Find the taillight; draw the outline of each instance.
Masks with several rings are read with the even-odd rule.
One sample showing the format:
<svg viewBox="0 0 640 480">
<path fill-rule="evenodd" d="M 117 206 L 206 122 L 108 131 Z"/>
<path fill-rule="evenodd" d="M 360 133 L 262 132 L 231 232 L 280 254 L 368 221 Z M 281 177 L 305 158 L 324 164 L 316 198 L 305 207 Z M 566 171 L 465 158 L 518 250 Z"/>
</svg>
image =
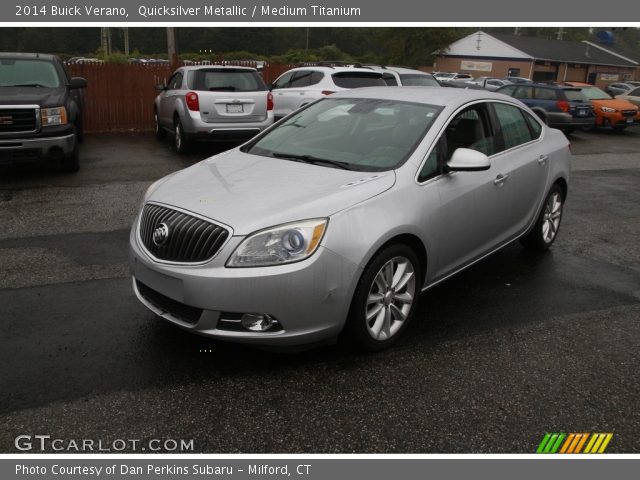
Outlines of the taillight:
<svg viewBox="0 0 640 480">
<path fill-rule="evenodd" d="M 563 111 L 564 112 L 568 113 L 570 109 L 570 107 L 569 102 L 562 100 L 557 100 L 556 103 L 557 107 Z"/>
<path fill-rule="evenodd" d="M 324 95 L 330 95 L 336 92 L 333 91 L 325 90 L 324 90 L 321 93 Z"/>
<path fill-rule="evenodd" d="M 192 92 L 188 92 L 185 96 L 186 103 L 189 110 L 194 111 L 199 111 L 199 101 L 198 94 L 195 92 L 190 91 Z"/>
<path fill-rule="evenodd" d="M 273 96 L 271 92 L 268 92 L 267 99 L 267 111 L 272 111 L 274 107 L 273 100 Z"/>
</svg>

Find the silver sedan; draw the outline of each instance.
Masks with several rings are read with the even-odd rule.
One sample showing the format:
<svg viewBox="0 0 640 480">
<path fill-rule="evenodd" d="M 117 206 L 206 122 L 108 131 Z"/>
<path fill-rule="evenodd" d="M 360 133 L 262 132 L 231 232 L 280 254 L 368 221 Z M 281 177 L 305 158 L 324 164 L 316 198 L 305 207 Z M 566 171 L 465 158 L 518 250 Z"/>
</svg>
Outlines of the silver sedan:
<svg viewBox="0 0 640 480">
<path fill-rule="evenodd" d="M 186 330 L 219 339 L 273 346 L 287 346 L 335 340 L 342 333 L 367 350 L 380 350 L 394 344 L 413 318 L 419 294 L 517 239 L 528 249 L 547 250 L 557 237 L 567 192 L 570 166 L 569 142 L 560 131 L 548 128 L 526 106 L 515 99 L 486 91 L 421 87 L 374 87 L 337 93 L 297 111 L 247 143 L 157 181 L 148 190 L 130 235 L 130 257 L 134 290 L 140 301 L 156 314 Z"/>
</svg>

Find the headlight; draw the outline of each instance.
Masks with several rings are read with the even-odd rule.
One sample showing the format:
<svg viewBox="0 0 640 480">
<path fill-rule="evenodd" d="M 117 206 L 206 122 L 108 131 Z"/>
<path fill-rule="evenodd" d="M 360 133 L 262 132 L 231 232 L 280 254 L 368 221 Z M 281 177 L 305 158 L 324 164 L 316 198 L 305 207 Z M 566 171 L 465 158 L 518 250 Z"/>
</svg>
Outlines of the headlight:
<svg viewBox="0 0 640 480">
<path fill-rule="evenodd" d="M 45 108 L 41 109 L 41 122 L 42 126 L 60 125 L 64 125 L 68 123 L 68 119 L 66 109 L 63 105 L 62 107 L 49 108 Z"/>
<path fill-rule="evenodd" d="M 290 223 L 274 227 L 254 233 L 246 238 L 238 247 L 230 257 L 225 266 L 229 267 L 254 267 L 271 266 L 292 263 L 308 258 L 316 251 L 326 230 L 328 219 L 322 218 Z"/>
<path fill-rule="evenodd" d="M 600 107 L 603 112 L 608 113 L 613 113 L 617 111 L 615 108 L 607 107 L 604 106 Z"/>
</svg>

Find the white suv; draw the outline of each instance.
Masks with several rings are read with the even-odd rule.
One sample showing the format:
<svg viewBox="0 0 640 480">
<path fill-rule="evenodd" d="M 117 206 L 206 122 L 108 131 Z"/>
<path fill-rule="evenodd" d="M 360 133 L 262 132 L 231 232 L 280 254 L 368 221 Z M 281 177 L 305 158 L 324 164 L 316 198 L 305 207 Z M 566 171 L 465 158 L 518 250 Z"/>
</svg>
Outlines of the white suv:
<svg viewBox="0 0 640 480">
<path fill-rule="evenodd" d="M 388 86 L 441 86 L 434 76 L 425 72 L 404 67 L 376 65 L 363 65 L 363 67 L 382 73 L 382 78 Z"/>
<path fill-rule="evenodd" d="M 274 116 L 276 120 L 285 116 L 301 107 L 327 95 L 343 90 L 362 87 L 381 86 L 387 86 L 381 74 L 368 68 L 360 68 L 340 66 L 306 66 L 289 70 L 276 79 L 271 86 L 273 95 L 274 107 Z"/>
</svg>

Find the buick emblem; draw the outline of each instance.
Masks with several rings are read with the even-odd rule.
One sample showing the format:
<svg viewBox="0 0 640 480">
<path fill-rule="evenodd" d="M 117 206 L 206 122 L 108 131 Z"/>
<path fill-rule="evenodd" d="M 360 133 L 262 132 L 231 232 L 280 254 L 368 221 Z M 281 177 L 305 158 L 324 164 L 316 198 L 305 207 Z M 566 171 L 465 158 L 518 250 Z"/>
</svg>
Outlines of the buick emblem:
<svg viewBox="0 0 640 480">
<path fill-rule="evenodd" d="M 153 243 L 159 247 L 165 244 L 169 236 L 169 228 L 165 223 L 161 223 L 153 232 Z"/>
</svg>

